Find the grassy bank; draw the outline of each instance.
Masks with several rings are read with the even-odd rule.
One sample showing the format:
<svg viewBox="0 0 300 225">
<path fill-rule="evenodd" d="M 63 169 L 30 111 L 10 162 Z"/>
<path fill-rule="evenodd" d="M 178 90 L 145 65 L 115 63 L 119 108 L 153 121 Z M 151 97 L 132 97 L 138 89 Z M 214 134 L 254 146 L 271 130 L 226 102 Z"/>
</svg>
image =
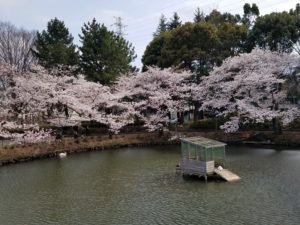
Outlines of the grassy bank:
<svg viewBox="0 0 300 225">
<path fill-rule="evenodd" d="M 53 157 L 62 152 L 73 153 L 78 152 L 110 149 L 129 146 L 156 145 L 162 144 L 166 144 L 170 143 L 167 135 L 161 135 L 158 133 L 141 133 L 139 134 L 128 134 L 114 135 L 111 139 L 107 136 L 95 136 L 87 137 L 79 139 L 69 138 L 64 138 L 63 140 L 52 143 L 29 144 L 19 145 L 8 145 L 0 148 L 0 161 L 1 165 L 3 165 L 36 159 L 40 158 L 44 158 Z"/>
</svg>

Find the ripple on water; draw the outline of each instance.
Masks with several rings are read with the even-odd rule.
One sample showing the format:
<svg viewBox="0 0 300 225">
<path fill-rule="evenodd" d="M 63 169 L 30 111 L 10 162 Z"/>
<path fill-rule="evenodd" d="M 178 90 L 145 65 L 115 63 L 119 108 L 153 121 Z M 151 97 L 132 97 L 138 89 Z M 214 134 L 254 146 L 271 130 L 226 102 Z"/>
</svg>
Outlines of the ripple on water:
<svg viewBox="0 0 300 225">
<path fill-rule="evenodd" d="M 134 225 L 147 224 L 178 225 L 187 224 L 191 225 L 206 224 L 238 225 L 265 224 L 299 224 L 300 198 L 299 194 L 300 180 L 299 174 L 300 168 L 300 151 L 280 151 L 239 147 L 230 147 L 227 152 L 228 166 L 242 177 L 241 181 L 235 183 L 215 182 L 206 183 L 193 179 L 185 179 L 175 174 L 175 166 L 180 158 L 179 148 L 172 146 L 165 146 L 152 148 L 130 149 L 118 151 L 95 152 L 69 156 L 67 160 L 49 159 L 0 168 L 0 210 L 1 224 L 103 224 Z"/>
</svg>

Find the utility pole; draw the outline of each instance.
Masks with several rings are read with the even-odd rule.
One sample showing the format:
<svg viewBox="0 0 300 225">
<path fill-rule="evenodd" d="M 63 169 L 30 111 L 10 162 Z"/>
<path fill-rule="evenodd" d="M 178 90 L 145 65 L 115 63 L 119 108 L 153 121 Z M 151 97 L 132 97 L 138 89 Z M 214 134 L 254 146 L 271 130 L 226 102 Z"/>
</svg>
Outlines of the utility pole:
<svg viewBox="0 0 300 225">
<path fill-rule="evenodd" d="M 116 21 L 116 22 L 112 25 L 115 26 L 115 32 L 118 36 L 122 36 L 122 37 L 126 35 L 124 31 L 125 31 L 125 27 L 127 27 L 127 25 L 124 25 L 122 21 L 123 19 L 120 17 L 114 17 Z"/>
</svg>

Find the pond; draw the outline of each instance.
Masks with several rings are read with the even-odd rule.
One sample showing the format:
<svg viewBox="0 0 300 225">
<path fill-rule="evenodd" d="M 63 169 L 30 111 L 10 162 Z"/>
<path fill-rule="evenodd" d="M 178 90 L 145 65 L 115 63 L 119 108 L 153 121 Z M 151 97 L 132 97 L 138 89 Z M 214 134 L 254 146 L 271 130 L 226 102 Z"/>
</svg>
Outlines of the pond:
<svg viewBox="0 0 300 225">
<path fill-rule="evenodd" d="M 175 165 L 180 161 L 180 146 L 161 146 L 155 147 L 132 148 L 98 152 L 92 152 L 70 155 L 65 159 L 48 159 L 8 166 L 0 168 L 0 224 L 10 225 L 27 224 L 37 225 L 44 224 L 83 224 L 124 225 L 128 224 L 137 225 L 147 224 L 178 225 L 220 224 L 224 225 L 245 224 L 299 224 L 300 218 L 300 150 L 264 149 L 248 147 L 232 146 L 227 147 L 227 167 L 240 176 L 243 180 L 233 183 L 211 181 L 207 183 L 194 179 L 185 179 L 175 173 Z"/>
</svg>

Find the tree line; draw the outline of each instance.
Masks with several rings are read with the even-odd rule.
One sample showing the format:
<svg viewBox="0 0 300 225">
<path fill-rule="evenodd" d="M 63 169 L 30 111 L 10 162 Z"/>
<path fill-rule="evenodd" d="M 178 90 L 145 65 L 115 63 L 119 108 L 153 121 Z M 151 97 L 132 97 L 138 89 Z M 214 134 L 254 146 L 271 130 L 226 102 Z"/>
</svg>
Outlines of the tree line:
<svg viewBox="0 0 300 225">
<path fill-rule="evenodd" d="M 214 10 L 206 16 L 199 7 L 195 10 L 193 21 L 183 24 L 176 11 L 169 20 L 162 14 L 157 29 L 153 35 L 153 39 L 147 46 L 142 59 L 143 71 L 147 70 L 147 66 L 157 66 L 161 68 L 173 67 L 179 69 L 187 69 L 193 72 L 195 81 L 199 83 L 199 77 L 208 75 L 215 66 L 220 66 L 227 57 L 235 56 L 241 53 L 248 53 L 257 46 L 273 51 L 289 53 L 293 51 L 300 53 L 300 3 L 288 12 L 277 12 L 261 16 L 257 4 L 247 4 L 243 6 L 244 12 L 243 16 L 224 13 Z M 55 18 L 48 22 L 46 29 L 39 32 L 20 29 L 9 23 L 0 22 L 0 61 L 14 65 L 20 70 L 26 70 L 31 63 L 38 63 L 49 69 L 55 68 L 59 66 L 74 66 L 76 72 L 85 74 L 86 79 L 104 84 L 111 84 L 121 74 L 138 70 L 131 65 L 136 56 L 134 46 L 119 34 L 109 30 L 105 25 L 98 22 L 94 19 L 90 22 L 85 23 L 81 29 L 80 39 L 81 45 L 77 47 L 73 42 L 73 38 L 63 21 Z"/>
<path fill-rule="evenodd" d="M 81 46 L 76 46 L 73 42 L 73 38 L 63 21 L 56 18 L 49 21 L 45 30 L 38 32 L 20 29 L 8 23 L 0 23 L 0 111 L 0 136 L 11 138 L 26 138 L 26 135 L 12 132 L 25 126 L 22 118 L 43 116 L 43 120 L 56 127 L 79 125 L 83 122 L 96 122 L 106 125 L 111 132 L 118 132 L 127 125 L 136 123 L 141 124 L 149 130 L 159 130 L 170 123 L 170 113 L 176 113 L 182 118 L 184 114 L 194 112 L 194 120 L 198 118 L 196 114 L 204 110 L 212 116 L 226 119 L 221 128 L 228 132 L 235 132 L 244 124 L 254 124 L 273 121 L 275 125 L 287 125 L 300 116 L 299 108 L 291 104 L 287 104 L 287 99 L 291 99 L 293 103 L 297 103 L 299 98 L 299 57 L 289 53 L 297 50 L 299 39 L 298 24 L 299 5 L 289 12 L 273 13 L 259 17 L 259 8 L 254 4 L 244 4 L 244 16 L 221 13 L 215 10 L 208 15 L 204 15 L 199 8 L 195 11 L 194 21 L 183 24 L 176 12 L 169 21 L 161 16 L 160 24 L 145 52 L 143 59 L 145 72 L 137 73 L 130 63 L 135 58 L 134 47 L 120 35 L 108 30 L 105 26 L 94 19 L 90 22 L 84 24 L 80 36 Z M 27 127 L 30 132 L 34 129 L 44 137 L 44 132 L 40 130 L 39 125 L 36 121 Z M 28 133 L 30 141 L 37 137 L 33 133 Z"/>
<path fill-rule="evenodd" d="M 300 116 L 300 110 L 294 105 L 285 103 L 291 91 L 299 90 L 299 83 L 294 83 L 294 78 L 299 79 L 300 56 L 285 53 L 281 54 L 256 48 L 250 53 L 244 53 L 237 56 L 228 58 L 222 66 L 214 68 L 210 75 L 202 78 L 199 84 L 190 82 L 192 74 L 190 71 L 178 71 L 171 68 L 161 70 L 156 67 L 148 67 L 147 72 L 123 74 L 110 86 L 86 80 L 83 75 L 79 74 L 75 77 L 68 73 L 62 74 L 51 74 L 45 68 L 37 66 L 20 75 L 9 65 L 0 65 L 0 119 L 0 136 L 8 138 L 17 143 L 42 141 L 49 140 L 51 133 L 42 129 L 38 120 L 33 119 L 42 115 L 43 124 L 48 124 L 52 127 L 62 127 L 79 126 L 83 123 L 98 123 L 105 126 L 110 133 L 117 133 L 130 124 L 138 124 L 150 131 L 161 130 L 170 125 L 170 114 L 175 113 L 181 118 L 195 110 L 204 110 L 212 116 L 221 118 L 223 121 L 220 128 L 227 132 L 235 132 L 245 125 L 261 124 L 273 122 L 274 130 L 280 132 L 280 127 L 288 125 Z M 196 102 L 200 108 L 191 107 Z M 293 68 L 298 65 L 297 71 Z M 26 121 L 31 118 L 31 123 Z"/>
<path fill-rule="evenodd" d="M 191 70 L 196 76 L 194 77 L 206 76 L 216 66 L 220 66 L 225 58 L 235 56 L 241 53 L 248 53 L 257 47 L 281 53 L 290 53 L 294 51 L 300 53 L 299 49 L 300 33 L 300 4 L 296 5 L 295 9 L 292 9 L 288 12 L 275 12 L 261 16 L 257 5 L 246 3 L 243 8 L 244 12 L 243 16 L 226 13 L 222 13 L 214 9 L 210 14 L 206 15 L 198 8 L 196 9 L 193 22 L 182 23 L 176 12 L 168 22 L 164 15 L 161 16 L 158 27 L 153 36 L 153 40 L 147 46 L 142 59 L 144 72 L 148 66 L 154 65 L 162 68 L 175 67 L 179 69 L 186 69 Z"/>
<path fill-rule="evenodd" d="M 48 69 L 51 69 L 63 66 L 64 67 L 72 66 L 76 68 L 75 72 L 79 72 L 86 75 L 86 79 L 104 84 L 108 84 L 115 80 L 120 74 L 136 70 L 136 68 L 132 67 L 131 63 L 136 57 L 134 46 L 121 36 L 110 30 L 103 24 L 98 23 L 95 18 L 90 22 L 84 24 L 82 28 L 82 34 L 79 35 L 82 46 L 76 46 L 73 42 L 73 37 L 63 22 L 56 17 L 48 22 L 46 29 L 40 32 L 32 31 L 28 31 L 18 28 L 7 22 L 0 22 L 0 62 L 7 63 L 14 66 L 21 71 L 26 71 L 33 62 L 38 63 Z"/>
</svg>

